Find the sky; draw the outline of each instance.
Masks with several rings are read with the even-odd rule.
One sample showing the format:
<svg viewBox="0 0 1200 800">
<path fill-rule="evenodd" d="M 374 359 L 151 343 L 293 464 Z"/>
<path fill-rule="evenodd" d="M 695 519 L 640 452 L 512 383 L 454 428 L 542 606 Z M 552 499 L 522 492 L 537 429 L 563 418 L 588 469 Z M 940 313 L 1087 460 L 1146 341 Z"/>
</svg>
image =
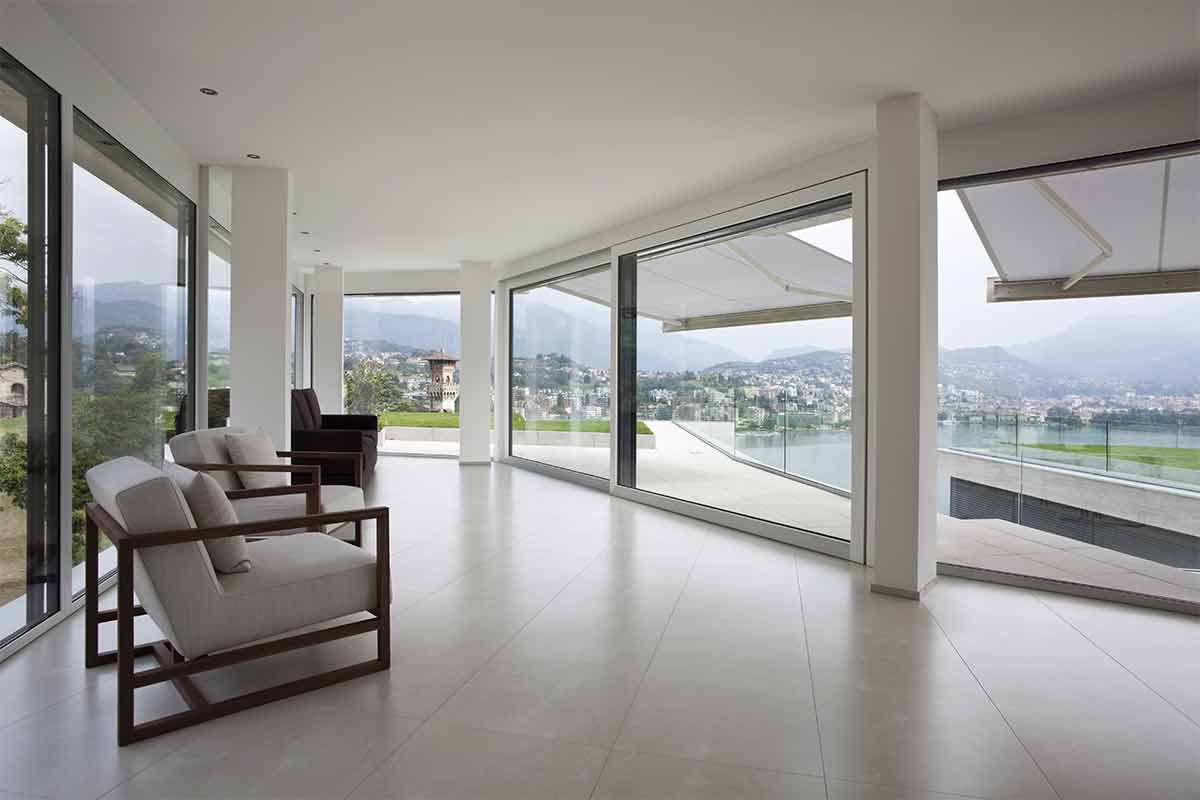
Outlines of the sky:
<svg viewBox="0 0 1200 800">
<path fill-rule="evenodd" d="M 1051 336 L 1088 317 L 1105 312 L 1149 316 L 1180 308 L 1200 312 L 1200 297 L 1194 294 L 990 304 L 986 302 L 986 281 L 996 273 L 955 192 L 941 192 L 938 205 L 939 287 L 939 344 L 946 348 L 1016 344 Z M 75 266 L 77 282 L 138 281 L 164 286 L 164 291 L 175 293 L 175 236 L 173 228 L 86 171 L 75 168 Z M 848 318 L 688 332 L 687 336 L 719 344 L 752 359 L 761 359 L 775 349 L 803 345 L 841 350 L 852 346 Z M 26 204 L 25 133 L 6 120 L 0 118 L 0 206 L 23 216 Z M 796 236 L 846 258 L 850 254 L 850 220 L 810 228 Z M 412 311 L 456 322 L 459 310 L 456 297 L 405 298 Z M 539 292 L 539 300 L 606 324 L 605 310 L 559 292 Z M 389 298 L 356 298 L 351 301 L 359 307 L 384 309 L 389 306 Z"/>
</svg>

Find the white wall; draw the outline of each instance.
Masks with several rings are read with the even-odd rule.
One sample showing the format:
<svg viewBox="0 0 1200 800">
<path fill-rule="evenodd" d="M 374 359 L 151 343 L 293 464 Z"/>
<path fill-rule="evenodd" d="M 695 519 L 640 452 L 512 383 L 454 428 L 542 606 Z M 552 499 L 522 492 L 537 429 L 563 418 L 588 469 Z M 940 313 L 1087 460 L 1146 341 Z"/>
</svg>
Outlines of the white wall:
<svg viewBox="0 0 1200 800">
<path fill-rule="evenodd" d="M 388 272 L 370 271 L 346 271 L 344 279 L 345 294 L 391 294 L 457 292 L 461 289 L 460 270 L 400 270 Z"/>
<path fill-rule="evenodd" d="M 991 123 L 941 132 L 939 149 L 940 177 L 945 178 L 966 176 L 1139 149 L 1200 139 L 1200 79 L 1132 95 L 1119 96 L 1102 101 L 1019 116 Z"/>
<path fill-rule="evenodd" d="M 291 179 L 286 169 L 263 167 L 238 167 L 233 170 L 232 221 L 236 234 L 232 237 L 231 289 L 231 420 L 234 425 L 263 428 L 280 449 L 290 449 L 290 400 L 288 380 L 289 319 L 289 234 Z"/>
<path fill-rule="evenodd" d="M 491 462 L 489 432 L 491 411 L 490 394 L 491 328 L 491 294 L 493 282 L 490 264 L 463 261 L 460 265 L 460 317 L 461 355 L 459 375 L 460 434 L 460 464 L 478 464 Z"/>
<path fill-rule="evenodd" d="M 342 413 L 344 404 L 343 366 L 344 362 L 343 289 L 343 270 L 338 266 L 322 266 L 315 269 L 312 282 L 316 309 L 314 322 L 315 332 L 312 385 L 317 394 L 323 413 Z"/>
<path fill-rule="evenodd" d="M 867 486 L 874 495 L 874 588 L 915 598 L 936 576 L 937 388 L 938 334 L 937 180 L 937 133 L 931 108 L 919 94 L 886 99 L 877 106 L 877 168 L 875 197 L 871 203 L 871 270 L 868 365 L 872 400 L 870 454 L 876 479 Z"/>
<path fill-rule="evenodd" d="M 36 3 L 29 1 L 0 3 L 0 45 L 135 154 L 191 199 L 197 200 L 197 163 L 101 65 L 73 39 Z M 70 115 L 64 115 L 64 126 L 70 126 Z"/>
</svg>

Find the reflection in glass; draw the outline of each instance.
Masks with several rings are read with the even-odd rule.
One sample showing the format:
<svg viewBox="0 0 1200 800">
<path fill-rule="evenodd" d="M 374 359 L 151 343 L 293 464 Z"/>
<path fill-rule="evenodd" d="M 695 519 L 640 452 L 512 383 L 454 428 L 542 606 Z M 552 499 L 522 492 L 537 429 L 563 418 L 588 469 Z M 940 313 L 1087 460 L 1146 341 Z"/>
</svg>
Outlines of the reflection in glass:
<svg viewBox="0 0 1200 800">
<path fill-rule="evenodd" d="M 852 313 L 854 308 L 853 213 L 847 198 L 641 252 L 627 262 L 636 287 L 636 323 L 636 417 L 639 425 L 633 481 L 636 488 L 840 539 L 850 539 L 853 445 L 854 378 Z"/>
<path fill-rule="evenodd" d="M 947 564 L 1200 603 L 1200 391 L 1195 361 L 1200 299 L 1195 293 L 1094 294 L 1088 282 L 1114 274 L 1127 292 L 1149 277 L 1157 286 L 1170 272 L 1194 270 L 1200 261 L 1200 154 L 950 190 L 939 194 L 939 295 L 940 354 L 938 398 L 939 490 L 938 558 Z M 994 302 L 1006 286 L 1037 281 L 1056 287 L 1051 299 Z"/>
<path fill-rule="evenodd" d="M 58 416 L 58 243 L 57 232 L 58 96 L 0 49 L 0 642 L 51 615 L 59 609 L 59 558 L 57 512 L 58 454 L 55 434 Z"/>
<path fill-rule="evenodd" d="M 512 402 L 511 453 L 515 456 L 605 478 L 610 474 L 611 431 L 610 414 L 611 308 L 611 270 L 606 267 L 511 292 L 512 349 L 510 385 Z M 643 441 L 653 438 L 648 427 L 641 425 Z"/>
<path fill-rule="evenodd" d="M 73 260 L 73 346 L 74 368 L 73 424 L 74 471 L 79 478 L 93 465 L 117 456 L 134 456 L 155 465 L 162 463 L 167 438 L 190 427 L 185 397 L 188 380 L 188 299 L 194 219 L 194 204 L 80 112 L 75 111 L 75 136 Z M 74 486 L 73 555 L 76 564 L 83 559 L 83 505 L 90 497 L 82 478 Z M 83 582 L 80 574 L 75 582 L 78 590 Z"/>
<path fill-rule="evenodd" d="M 209 224 L 208 282 L 207 298 L 208 306 L 207 335 L 208 427 L 227 427 L 230 413 L 231 359 L 231 232 L 210 217 Z"/>
</svg>

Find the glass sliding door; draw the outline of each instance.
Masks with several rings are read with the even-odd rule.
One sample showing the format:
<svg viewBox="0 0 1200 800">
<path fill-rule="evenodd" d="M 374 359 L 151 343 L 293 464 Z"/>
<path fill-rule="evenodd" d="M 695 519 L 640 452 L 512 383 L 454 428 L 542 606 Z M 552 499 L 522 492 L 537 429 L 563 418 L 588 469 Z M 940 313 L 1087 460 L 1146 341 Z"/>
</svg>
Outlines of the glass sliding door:
<svg viewBox="0 0 1200 800">
<path fill-rule="evenodd" d="M 856 278 L 854 204 L 851 194 L 645 248 L 620 256 L 620 314 L 621 454 L 618 481 L 623 486 L 810 533 L 850 542 L 855 524 L 852 503 L 859 446 L 854 426 L 861 379 L 856 380 L 855 314 L 864 290 Z"/>
<path fill-rule="evenodd" d="M 60 606 L 60 560 L 58 512 L 59 458 L 58 446 L 60 338 L 59 329 L 59 231 L 60 97 L 0 49 L 0 643 L 57 612 Z"/>
<path fill-rule="evenodd" d="M 377 414 L 381 428 L 379 447 L 381 453 L 458 456 L 459 450 L 459 389 L 458 366 L 460 347 L 460 300 L 457 293 L 449 294 L 346 296 L 344 302 L 344 401 L 347 412 Z"/>
<path fill-rule="evenodd" d="M 1200 361 L 1200 295 L 1194 291 L 1200 261 L 1200 153 L 965 187 L 939 193 L 939 497 L 938 555 L 944 569 L 964 569 L 1092 587 L 1200 607 Z"/>
<path fill-rule="evenodd" d="M 303 340 L 304 317 L 304 293 L 293 286 L 290 295 L 290 331 L 291 335 L 290 384 L 292 389 L 302 388 L 304 384 L 303 376 L 304 352 Z"/>
<path fill-rule="evenodd" d="M 73 260 L 73 434 L 74 474 L 81 477 L 90 466 L 118 456 L 134 456 L 156 465 L 163 462 L 167 438 L 192 427 L 186 393 L 191 384 L 188 352 L 191 333 L 190 292 L 194 259 L 195 208 L 192 202 L 77 109 L 74 118 L 75 138 Z M 83 559 L 83 505 L 90 496 L 81 478 L 74 484 L 73 551 L 76 565 Z M 101 552 L 102 570 L 112 566 L 112 551 Z M 82 570 L 76 567 L 75 589 L 82 588 Z"/>
<path fill-rule="evenodd" d="M 207 301 L 208 305 L 207 352 L 208 410 L 206 428 L 227 427 L 230 414 L 231 360 L 231 232 L 215 220 L 210 218 L 208 236 L 209 248 Z"/>
<path fill-rule="evenodd" d="M 510 453 L 514 456 L 605 478 L 610 475 L 611 433 L 610 415 L 611 384 L 611 269 L 607 266 L 511 291 L 511 332 L 510 384 L 512 416 Z M 653 436 L 643 423 L 640 433 L 645 439 Z"/>
</svg>

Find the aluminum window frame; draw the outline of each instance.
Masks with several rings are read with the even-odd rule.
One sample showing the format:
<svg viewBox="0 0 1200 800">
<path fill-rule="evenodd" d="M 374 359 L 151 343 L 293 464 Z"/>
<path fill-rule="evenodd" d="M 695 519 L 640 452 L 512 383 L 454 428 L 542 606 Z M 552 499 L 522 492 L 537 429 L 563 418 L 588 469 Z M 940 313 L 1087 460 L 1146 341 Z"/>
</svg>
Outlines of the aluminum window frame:
<svg viewBox="0 0 1200 800">
<path fill-rule="evenodd" d="M 623 351 L 636 350 L 636 333 L 632 341 L 622 341 L 620 320 L 625 312 L 622 292 L 630 292 L 623 272 L 635 266 L 638 253 L 744 226 L 752 230 L 756 222 L 807 208 L 816 208 L 838 197 L 848 197 L 853 216 L 854 312 L 852 316 L 852 379 L 851 538 L 847 540 L 636 488 L 636 455 L 635 442 L 628 441 L 635 428 L 629 417 L 631 398 L 636 415 L 636 359 L 621 358 L 617 363 L 611 415 L 618 423 L 618 447 L 613 449 L 610 494 L 717 524 L 860 563 L 867 563 L 871 528 L 867 456 L 872 421 L 868 417 L 870 384 L 869 337 L 870 294 L 869 271 L 872 255 L 869 250 L 869 172 L 866 168 L 617 244 L 611 250 L 614 306 L 612 311 L 614 360 Z M 628 327 L 636 330 L 636 317 Z M 636 284 L 632 300 L 636 301 Z"/>
<path fill-rule="evenodd" d="M 498 305 L 503 306 L 504 320 L 497 313 L 497 331 L 504 333 L 496 339 L 505 343 L 503 358 L 497 357 L 497 365 L 503 362 L 505 413 L 496 412 L 497 438 L 501 445 L 496 460 L 589 487 L 607 491 L 610 485 L 610 477 L 600 476 L 516 455 L 512 448 L 512 427 L 513 399 L 512 395 L 513 343 L 515 328 L 513 321 L 513 302 L 516 294 L 551 285 L 576 277 L 611 269 L 607 252 L 601 251 L 553 265 L 549 267 L 499 282 L 499 289 L 507 301 Z M 615 432 L 610 412 L 610 470 L 612 452 L 615 452 Z M 615 386 L 615 361 L 610 357 L 610 392 Z M 495 397 L 502 397 L 501 388 L 499 384 L 495 388 Z M 499 380 L 501 370 L 497 370 L 495 379 Z M 500 431 L 502 416 L 504 432 Z"/>
</svg>

